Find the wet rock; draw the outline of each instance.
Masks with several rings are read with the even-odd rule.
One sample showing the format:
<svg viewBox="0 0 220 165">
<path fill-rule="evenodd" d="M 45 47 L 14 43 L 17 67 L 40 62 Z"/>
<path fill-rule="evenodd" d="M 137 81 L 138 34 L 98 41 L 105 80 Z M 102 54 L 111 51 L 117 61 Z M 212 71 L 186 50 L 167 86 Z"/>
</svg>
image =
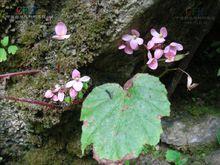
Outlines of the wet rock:
<svg viewBox="0 0 220 165">
<path fill-rule="evenodd" d="M 206 163 L 209 165 L 219 165 L 220 163 L 220 150 L 218 150 L 213 152 L 208 156 L 206 158 Z"/>
<path fill-rule="evenodd" d="M 0 157 L 2 157 L 2 162 L 3 162 L 9 159 L 15 159 L 24 154 L 25 150 L 29 148 L 30 147 L 30 143 L 28 142 L 28 138 L 29 134 L 27 130 L 27 126 L 23 119 L 23 117 L 19 110 L 12 105 L 12 104 L 1 101 L 0 102 L 0 126 L 1 124 L 0 131 Z"/>
<path fill-rule="evenodd" d="M 160 159 L 153 158 L 153 156 L 149 155 L 143 155 L 139 157 L 137 161 L 135 161 L 135 164 L 140 165 L 169 165 L 169 163 L 163 160 L 158 160 Z"/>
<path fill-rule="evenodd" d="M 187 118 L 185 115 L 185 118 L 174 120 L 164 121 L 163 124 L 164 128 L 164 132 L 161 137 L 162 142 L 176 146 L 195 146 L 207 144 L 216 143 L 217 142 L 216 133 L 219 128 L 220 130 L 220 117 L 212 116 L 208 116 L 197 119 L 188 116 Z"/>
</svg>

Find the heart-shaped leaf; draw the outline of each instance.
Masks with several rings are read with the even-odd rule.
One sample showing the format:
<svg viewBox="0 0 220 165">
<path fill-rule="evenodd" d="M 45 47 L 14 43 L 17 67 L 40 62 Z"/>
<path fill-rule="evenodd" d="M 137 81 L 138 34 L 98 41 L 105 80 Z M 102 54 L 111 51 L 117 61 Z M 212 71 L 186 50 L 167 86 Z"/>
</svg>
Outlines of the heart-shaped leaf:
<svg viewBox="0 0 220 165">
<path fill-rule="evenodd" d="M 7 36 L 5 37 L 1 40 L 1 44 L 4 46 L 7 46 L 9 43 L 9 37 Z"/>
<path fill-rule="evenodd" d="M 17 52 L 18 48 L 17 46 L 13 45 L 12 45 L 8 47 L 8 53 L 13 55 Z"/>
<path fill-rule="evenodd" d="M 4 48 L 0 48 L 0 62 L 8 60 L 7 59 L 7 53 Z"/>
<path fill-rule="evenodd" d="M 81 119 L 84 123 L 82 128 L 81 147 L 83 153 L 88 145 L 93 144 L 94 158 L 101 162 L 117 162 L 117 161 L 121 162 L 125 160 L 137 157 L 141 152 L 145 144 L 152 145 L 158 144 L 162 132 L 161 121 L 161 116 L 168 116 L 170 112 L 170 104 L 167 98 L 167 92 L 164 86 L 157 77 L 152 76 L 148 74 L 137 74 L 124 85 L 124 90 L 120 85 L 113 83 L 108 83 L 95 88 L 93 90 L 84 101 L 81 114 Z"/>
</svg>

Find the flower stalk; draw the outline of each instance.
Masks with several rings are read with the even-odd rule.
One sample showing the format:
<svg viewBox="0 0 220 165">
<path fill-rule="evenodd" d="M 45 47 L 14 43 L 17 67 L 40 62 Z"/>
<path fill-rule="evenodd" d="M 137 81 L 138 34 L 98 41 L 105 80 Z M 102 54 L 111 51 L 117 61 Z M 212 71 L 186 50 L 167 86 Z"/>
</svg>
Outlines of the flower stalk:
<svg viewBox="0 0 220 165">
<path fill-rule="evenodd" d="M 40 72 L 40 70 L 27 70 L 29 71 L 25 71 L 10 73 L 0 75 L 0 79 L 8 78 L 17 76 L 30 75 L 35 74 Z"/>
</svg>

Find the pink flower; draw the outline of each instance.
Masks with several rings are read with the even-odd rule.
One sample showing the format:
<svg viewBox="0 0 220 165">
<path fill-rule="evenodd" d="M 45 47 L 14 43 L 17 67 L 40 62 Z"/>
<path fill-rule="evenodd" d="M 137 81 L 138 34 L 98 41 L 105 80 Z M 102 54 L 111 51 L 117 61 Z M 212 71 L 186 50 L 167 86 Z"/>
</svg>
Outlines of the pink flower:
<svg viewBox="0 0 220 165">
<path fill-rule="evenodd" d="M 56 102 L 58 101 L 62 102 L 63 101 L 65 96 L 64 89 L 59 86 L 60 85 L 55 85 L 55 89 L 53 90 L 48 90 L 46 91 L 44 96 L 46 97 L 44 98 L 49 98 Z"/>
<path fill-rule="evenodd" d="M 56 26 L 55 25 L 55 30 L 56 36 L 55 34 L 52 38 L 59 40 L 62 40 L 67 39 L 71 36 L 69 35 L 67 35 L 67 29 L 66 25 L 62 22 L 58 22 Z"/>
<path fill-rule="evenodd" d="M 120 50 L 124 50 L 125 53 L 130 55 L 133 54 L 133 49 L 131 48 L 129 43 L 127 41 L 126 43 L 119 46 L 118 49 Z"/>
<path fill-rule="evenodd" d="M 75 99 L 78 94 L 78 92 L 73 88 L 72 87 L 69 91 L 69 94 L 72 99 Z"/>
<path fill-rule="evenodd" d="M 154 57 L 152 57 L 152 55 L 150 51 L 148 51 L 148 59 L 149 59 L 147 63 L 148 67 L 153 70 L 156 70 L 158 66 L 158 59 L 160 59 L 161 58 L 163 54 L 163 50 L 161 49 L 156 49 L 154 53 Z"/>
<path fill-rule="evenodd" d="M 175 61 L 175 57 L 177 53 L 177 51 L 181 51 L 183 50 L 183 46 L 181 44 L 174 42 L 171 43 L 171 44 L 166 47 L 165 47 L 164 51 L 166 59 L 165 62 L 167 62 L 167 63 Z"/>
<path fill-rule="evenodd" d="M 83 87 L 83 82 L 87 82 L 91 79 L 90 78 L 89 76 L 85 76 L 81 77 L 80 72 L 76 69 L 74 69 L 72 73 L 72 78 L 73 80 L 68 82 L 66 85 L 66 88 L 72 88 L 77 92 L 81 91 Z M 71 92 L 74 97 L 73 91 Z"/>
<path fill-rule="evenodd" d="M 151 34 L 153 37 L 151 41 L 155 44 L 158 43 L 164 43 L 165 41 L 165 39 L 167 36 L 168 35 L 167 30 L 165 27 L 163 27 L 160 29 L 160 33 L 158 33 L 155 29 L 151 29 Z"/>
<path fill-rule="evenodd" d="M 132 31 L 131 29 L 131 34 L 127 34 L 122 36 L 122 40 L 129 43 L 131 49 L 136 50 L 138 49 L 138 46 L 143 44 L 144 41 L 141 37 L 140 39 L 140 34 L 137 30 L 133 29 Z"/>
</svg>

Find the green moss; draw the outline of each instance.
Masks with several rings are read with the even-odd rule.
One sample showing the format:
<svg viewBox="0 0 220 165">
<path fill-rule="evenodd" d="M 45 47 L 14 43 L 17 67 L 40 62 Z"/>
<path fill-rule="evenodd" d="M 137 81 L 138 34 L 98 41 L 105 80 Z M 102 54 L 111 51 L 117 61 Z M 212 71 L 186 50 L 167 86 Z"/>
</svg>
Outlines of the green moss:
<svg viewBox="0 0 220 165">
<path fill-rule="evenodd" d="M 46 90 L 51 88 L 56 84 L 58 83 L 58 80 L 63 80 L 65 79 L 64 75 L 59 74 L 55 71 L 49 71 L 44 73 L 42 72 L 41 72 L 33 76 L 25 76 L 14 78 L 12 81 L 13 85 L 12 85 L 9 87 L 7 92 L 9 96 L 12 96 L 20 98 L 27 98 L 41 100 L 43 99 L 43 95 L 45 91 Z"/>
<path fill-rule="evenodd" d="M 76 163 L 85 164 L 96 164 L 96 163 L 93 159 L 85 157 L 82 158 L 84 159 L 79 159 L 82 157 L 81 152 L 80 140 L 81 128 L 81 122 L 78 121 L 80 113 L 76 110 L 77 111 L 66 111 L 66 112 L 62 114 L 60 123 L 53 126 L 52 128 L 44 130 L 44 132 L 41 132 L 41 139 L 44 141 L 40 144 L 38 143 L 39 141 L 39 137 L 34 135 L 33 134 L 32 141 L 34 145 L 35 143 L 35 146 L 40 146 L 40 148 L 34 148 L 27 152 L 25 156 L 20 160 L 20 164 L 72 164 Z"/>
<path fill-rule="evenodd" d="M 202 105 L 204 106 L 192 105 L 186 105 L 184 109 L 190 113 L 192 115 L 196 117 L 199 117 L 210 114 L 211 115 L 220 116 L 219 108 L 218 110 L 217 108 L 210 106 L 206 106 Z"/>
<path fill-rule="evenodd" d="M 32 22 L 26 21 L 23 26 L 23 31 L 18 35 L 19 39 L 19 43 L 23 45 L 22 50 L 18 53 L 17 57 L 19 64 L 22 63 L 24 67 L 37 67 L 44 66 L 48 59 L 54 58 L 54 61 L 48 63 L 50 68 L 55 64 L 60 65 L 64 72 L 68 72 L 74 68 L 86 65 L 92 62 L 94 57 L 97 56 L 102 44 L 108 40 L 105 32 L 107 31 L 109 27 L 110 19 L 103 14 L 96 15 L 90 10 L 91 9 L 79 0 L 69 0 L 64 3 L 62 11 L 56 11 L 62 14 L 57 17 L 55 12 L 52 24 L 47 26 L 41 24 L 46 21 L 42 19 L 40 20 L 36 19 L 34 23 Z M 50 42 L 54 27 L 59 20 L 63 20 L 68 27 L 69 32 L 71 36 L 65 43 L 64 47 L 62 46 L 63 42 L 55 41 Z M 49 10 L 47 5 L 43 5 L 37 13 L 41 15 L 46 15 L 46 9 Z M 40 2 L 36 4 L 41 6 Z M 75 50 L 75 54 L 71 53 Z M 42 26 L 46 26 L 43 29 Z M 62 47 L 62 50 L 59 49 Z"/>
</svg>

